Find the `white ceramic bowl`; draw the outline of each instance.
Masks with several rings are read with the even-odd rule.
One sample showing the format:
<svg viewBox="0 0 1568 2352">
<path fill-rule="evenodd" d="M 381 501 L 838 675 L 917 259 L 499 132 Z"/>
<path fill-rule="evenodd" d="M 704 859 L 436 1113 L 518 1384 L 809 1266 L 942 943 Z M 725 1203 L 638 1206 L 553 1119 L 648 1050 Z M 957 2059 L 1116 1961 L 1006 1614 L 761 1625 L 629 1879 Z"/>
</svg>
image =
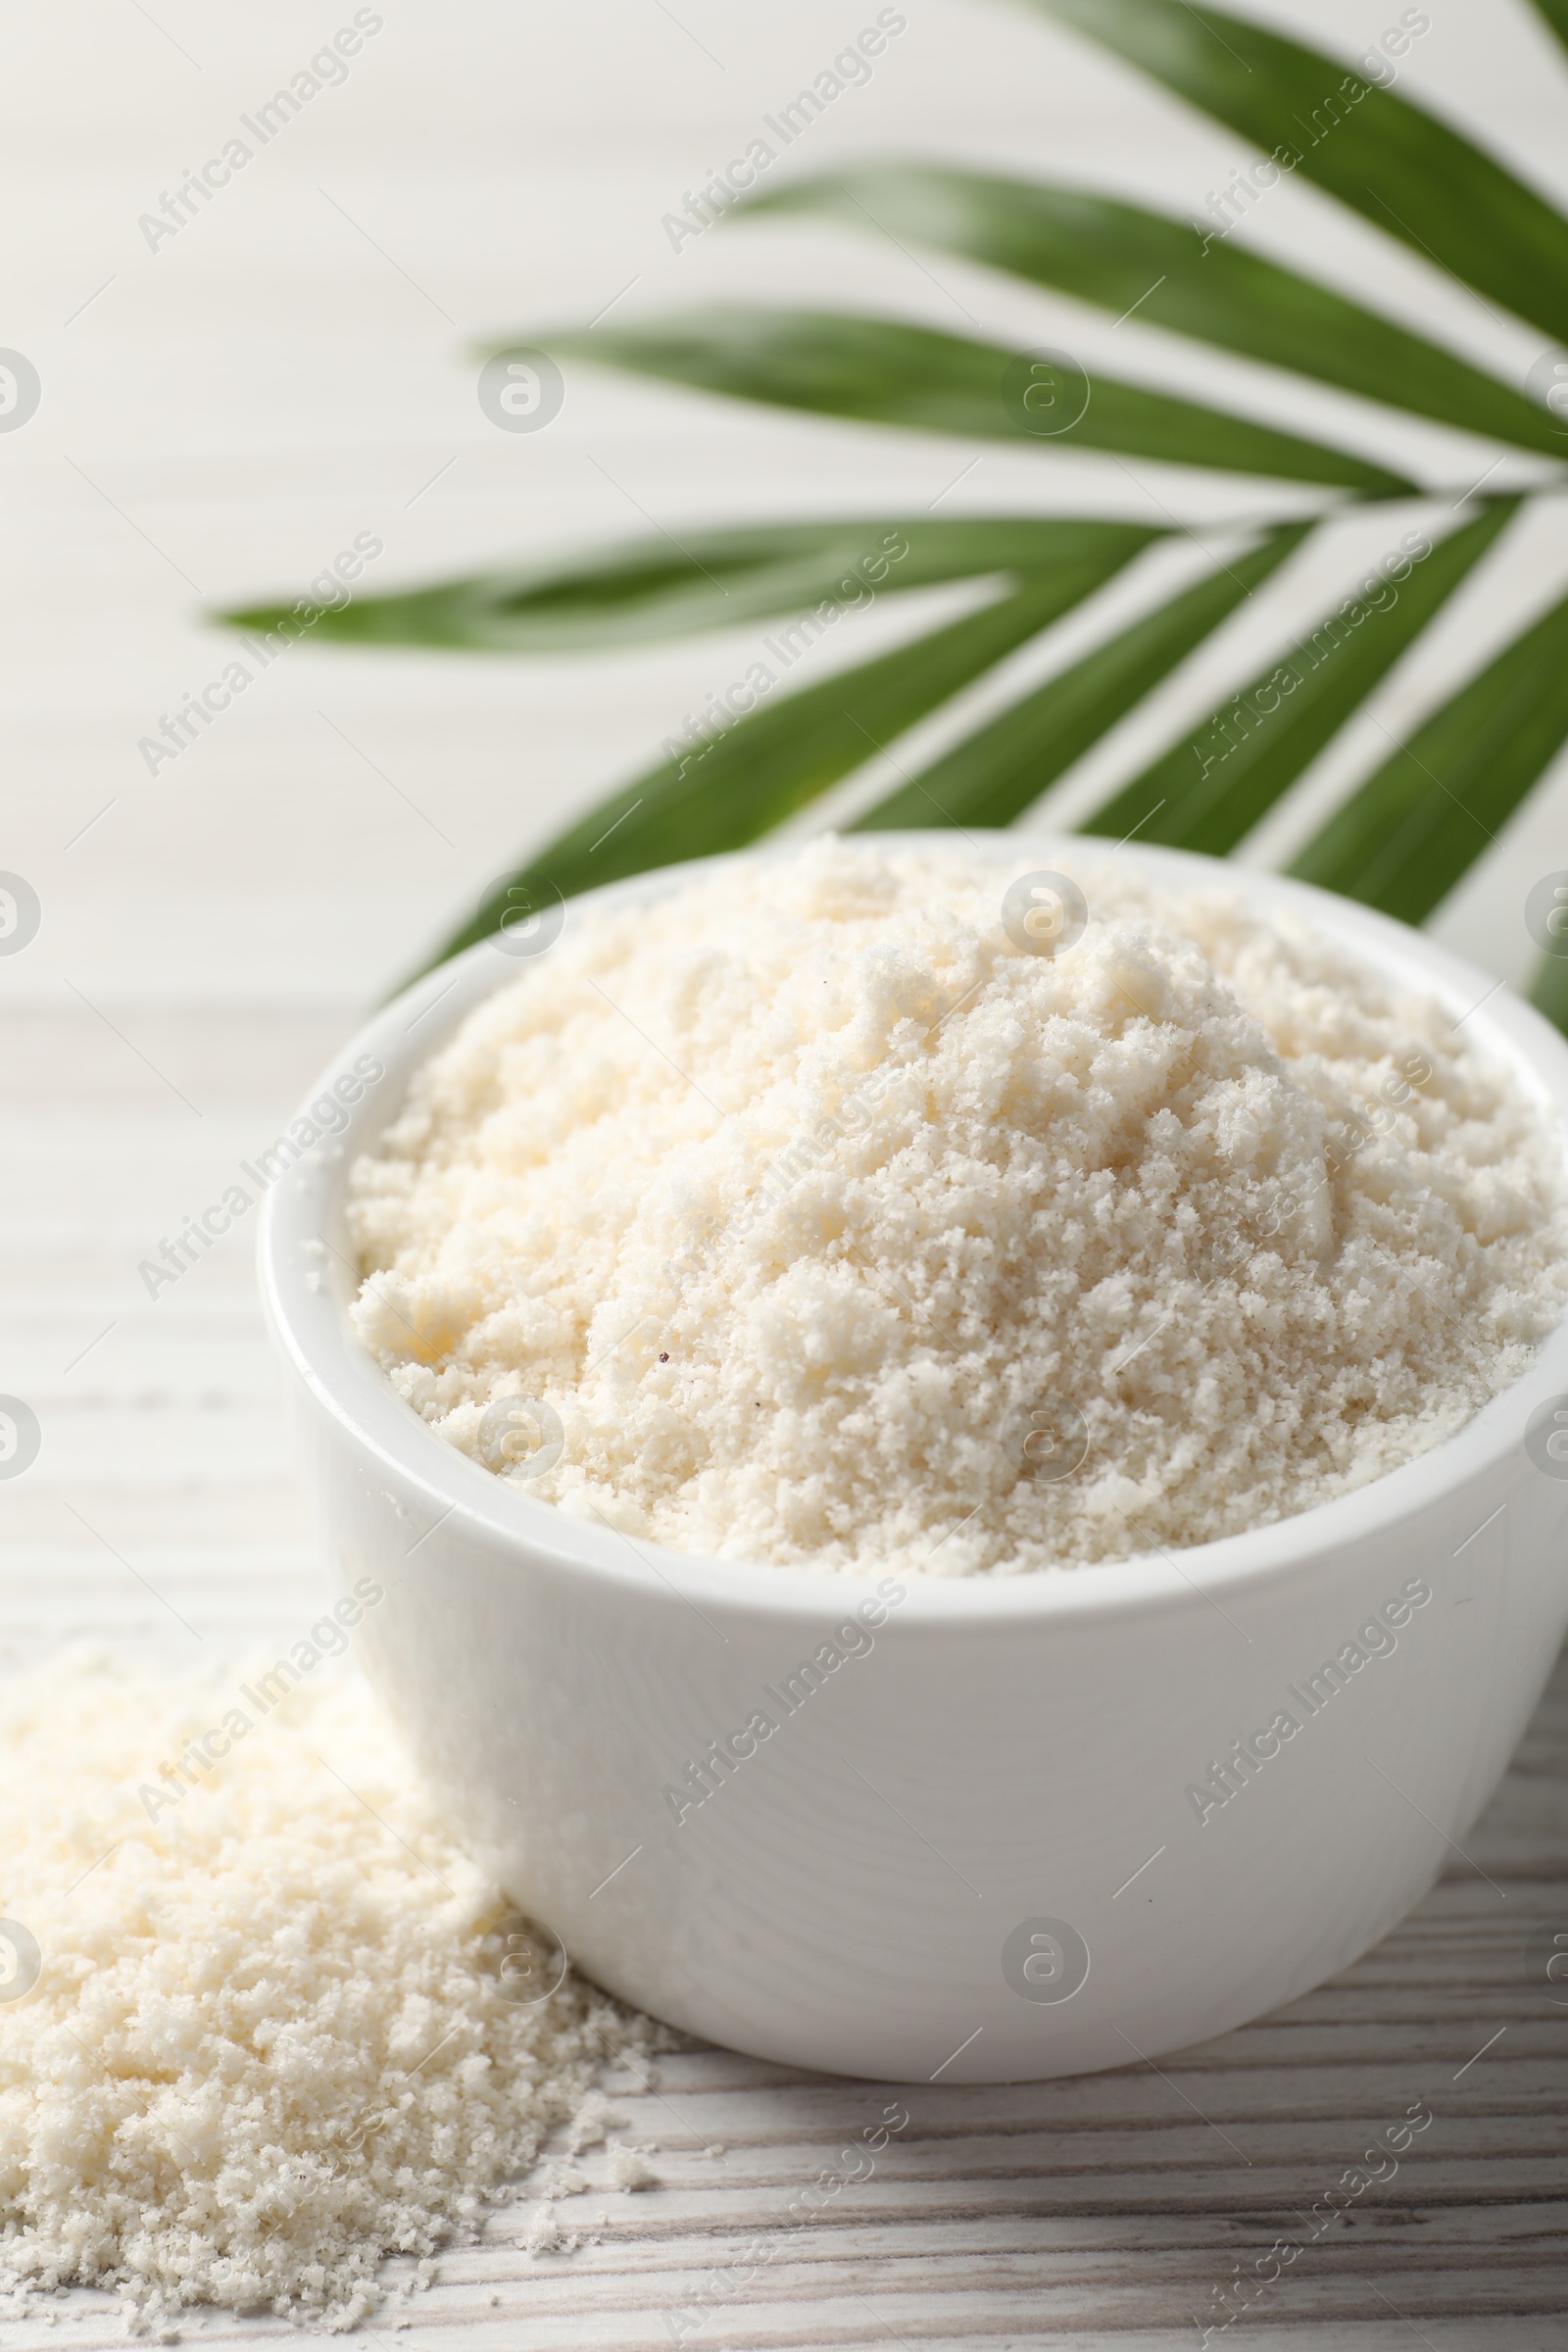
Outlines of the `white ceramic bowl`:
<svg viewBox="0 0 1568 2352">
<path fill-rule="evenodd" d="M 1064 1573 L 947 1581 L 905 1576 L 896 1599 L 872 1582 L 688 1557 L 564 1516 L 447 1446 L 398 1396 L 353 1337 L 343 1309 L 354 1286 L 342 1205 L 347 1165 L 397 1110 L 410 1074 L 481 998 L 527 967 L 484 942 L 400 998 L 350 1043 L 316 1097 L 368 1056 L 386 1073 L 365 1089 L 336 1144 L 309 1151 L 267 1196 L 260 1250 L 266 1308 L 294 1387 L 323 1536 L 345 1578 L 383 1588 L 357 1634 L 370 1679 L 468 1846 L 600 1984 L 694 2034 L 779 2061 L 887 2080 L 996 2081 L 1109 2067 L 1214 2035 L 1290 2000 L 1350 1963 L 1401 1916 L 1459 1850 L 1532 1712 L 1568 1623 L 1568 1479 L 1538 1470 L 1523 1442 L 1532 1414 L 1568 1390 L 1568 1327 L 1555 1332 L 1529 1374 L 1448 1442 L 1363 1490 L 1278 1524 L 1181 1552 Z M 1373 963 L 1432 991 L 1554 1118 L 1568 1112 L 1568 1045 L 1525 1004 L 1404 926 L 1296 883 L 1248 872 L 1250 900 L 1291 906 Z M 1299 1722 L 1219 1806 L 1188 1792 L 1283 1711 Z M 1241 875 L 1210 860 L 1129 845 L 1125 863 L 1174 887 Z M 721 1740 L 710 1797 L 677 1817 L 665 1791 Z M 1030 839 L 1041 868 L 1093 859 L 1096 844 Z M 657 895 L 693 869 L 674 867 L 596 895 Z M 759 1709 L 778 1724 L 765 1740 L 744 1731 Z M 1016 858 L 1020 837 L 993 835 L 998 858 Z"/>
</svg>

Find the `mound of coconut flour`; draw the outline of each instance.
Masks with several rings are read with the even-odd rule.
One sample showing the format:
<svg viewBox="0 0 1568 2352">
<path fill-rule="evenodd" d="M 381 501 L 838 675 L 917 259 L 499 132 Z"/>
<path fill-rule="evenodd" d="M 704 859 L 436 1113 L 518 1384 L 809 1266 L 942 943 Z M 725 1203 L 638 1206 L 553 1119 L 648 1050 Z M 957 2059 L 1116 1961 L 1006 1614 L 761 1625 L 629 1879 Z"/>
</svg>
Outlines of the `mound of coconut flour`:
<svg viewBox="0 0 1568 2352">
<path fill-rule="evenodd" d="M 1042 954 L 1001 902 L 1041 852 L 1000 868 L 959 845 L 912 849 L 824 840 L 790 858 L 730 864 L 655 903 L 575 912 L 545 956 L 516 969 L 417 1074 L 399 1119 L 352 1174 L 352 1221 L 365 1278 L 353 1318 L 396 1387 L 445 1439 L 562 1508 L 685 1549 L 755 1562 L 952 1574 L 1068 1566 L 1208 1540 L 1281 1518 L 1368 1481 L 1443 1440 L 1522 1370 L 1568 1298 L 1563 1151 L 1507 1074 L 1474 1054 L 1434 1001 L 1398 992 L 1296 920 L 1252 915 L 1239 887 L 1183 896 L 1149 889 L 1113 862 L 1079 866 L 1088 928 Z"/>
<path fill-rule="evenodd" d="M 296 1691 L 260 1716 L 255 1693 L 237 1681 L 172 1685 L 71 1661 L 7 1688 L 0 1737 L 0 2283 L 20 2312 L 52 2320 L 52 2291 L 67 2284 L 117 2289 L 132 2332 L 165 2331 L 185 2305 L 270 2311 L 322 2328 L 350 2328 L 382 2303 L 375 2273 L 387 2253 L 428 2257 L 445 2237 L 471 2234 L 554 2124 L 577 2115 L 577 2145 L 604 2134 L 594 2070 L 646 2028 L 572 1977 L 528 2006 L 508 1980 L 508 1904 L 461 1854 L 394 1750 L 357 1681 Z M 206 1734 L 216 1767 L 189 1744 Z"/>
</svg>

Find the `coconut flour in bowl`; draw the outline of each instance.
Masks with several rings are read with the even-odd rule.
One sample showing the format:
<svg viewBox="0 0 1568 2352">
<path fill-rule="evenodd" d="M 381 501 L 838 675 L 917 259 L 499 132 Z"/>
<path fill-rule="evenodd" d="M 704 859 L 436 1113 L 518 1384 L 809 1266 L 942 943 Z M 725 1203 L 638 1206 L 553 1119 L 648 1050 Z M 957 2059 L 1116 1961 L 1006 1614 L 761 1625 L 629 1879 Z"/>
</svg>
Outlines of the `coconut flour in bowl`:
<svg viewBox="0 0 1568 2352">
<path fill-rule="evenodd" d="M 1444 1440 L 1520 1373 L 1568 1299 L 1568 1219 L 1561 1147 L 1509 1072 L 1475 1054 L 1435 998 L 1403 990 L 1293 914 L 1251 914 L 1237 883 L 1171 891 L 1086 852 L 1072 893 L 1004 896 L 1041 858 L 1023 842 L 1009 866 L 947 842 L 891 848 L 825 839 L 793 856 L 720 864 L 663 895 L 571 908 L 558 943 L 478 1006 L 416 1075 L 400 1116 L 352 1173 L 350 1218 L 363 1275 L 353 1321 L 400 1393 L 450 1443 L 562 1509 L 665 1544 L 729 1559 L 858 1572 L 1004 1573 L 1076 1566 L 1204 1542 L 1281 1519 L 1370 1481 Z"/>
</svg>

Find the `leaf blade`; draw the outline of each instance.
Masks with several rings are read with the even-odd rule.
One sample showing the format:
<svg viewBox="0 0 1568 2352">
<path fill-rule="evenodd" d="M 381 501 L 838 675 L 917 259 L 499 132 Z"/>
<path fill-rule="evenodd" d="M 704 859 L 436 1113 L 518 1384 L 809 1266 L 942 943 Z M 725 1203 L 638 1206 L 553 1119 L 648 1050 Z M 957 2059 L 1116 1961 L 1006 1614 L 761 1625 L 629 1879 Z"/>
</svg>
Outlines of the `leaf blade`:
<svg viewBox="0 0 1568 2352">
<path fill-rule="evenodd" d="M 933 824 L 1006 826 L 1293 553 L 1313 526 L 1298 523 L 1280 530 L 1230 567 L 1219 567 L 1054 676 L 854 821 L 846 831 L 872 831 Z"/>
<path fill-rule="evenodd" d="M 1541 404 L 1435 344 L 1314 280 L 1239 244 L 1228 244 L 1212 218 L 1204 245 L 1200 220 L 1186 222 L 1083 189 L 913 165 L 891 165 L 798 181 L 747 203 L 746 214 L 789 212 L 827 216 L 938 247 L 1090 303 L 1328 383 L 1399 410 L 1556 457 L 1568 456 L 1568 439 Z"/>
<path fill-rule="evenodd" d="M 889 318 L 733 306 L 638 326 L 555 338 L 553 348 L 593 361 L 768 405 L 937 432 L 1043 446 L 1068 445 L 1355 490 L 1370 496 L 1395 496 L 1414 488 L 1405 478 L 1351 454 L 1198 404 L 1100 375 L 1094 378 L 1086 411 L 1060 436 L 1043 440 L 1017 423 L 1004 401 L 1002 382 L 1021 354 Z"/>
<path fill-rule="evenodd" d="M 1558 339 L 1568 339 L 1568 222 L 1551 205 L 1465 136 L 1414 102 L 1373 84 L 1328 56 L 1219 9 L 1187 0 L 1032 0 L 1035 6 L 1111 48 L 1193 104 L 1271 153 L 1287 150 L 1306 176 L 1393 236 Z"/>
<path fill-rule="evenodd" d="M 1241 743 L 1233 741 L 1227 710 L 1202 722 L 1083 822 L 1080 831 L 1118 838 L 1137 828 L 1141 839 L 1224 857 L 1236 848 L 1301 774 L 1487 553 L 1518 507 L 1507 499 L 1444 540 L 1395 593 L 1391 608 L 1348 597 L 1270 669 L 1260 672 L 1232 698 Z"/>
<path fill-rule="evenodd" d="M 338 641 L 516 654 L 568 652 L 673 637 L 821 605 L 858 603 L 867 589 L 891 594 L 989 573 L 1022 574 L 1049 571 L 1061 562 L 1126 543 L 1127 525 L 1085 518 L 981 516 L 960 518 L 830 518 L 817 522 L 766 524 L 620 543 L 550 564 L 478 575 L 410 592 L 362 597 L 321 612 L 311 633 Z M 292 606 L 254 607 L 222 615 L 232 626 L 274 628 Z M 853 572 L 861 584 L 860 595 L 839 596 Z M 895 537 L 905 543 L 902 557 L 886 543 Z M 1150 535 L 1138 526 L 1137 545 Z"/>
<path fill-rule="evenodd" d="M 1417 924 L 1433 911 L 1523 800 L 1568 736 L 1568 604 L 1566 597 L 1508 646 L 1442 707 L 1347 800 L 1288 867 L 1292 873 Z"/>
</svg>

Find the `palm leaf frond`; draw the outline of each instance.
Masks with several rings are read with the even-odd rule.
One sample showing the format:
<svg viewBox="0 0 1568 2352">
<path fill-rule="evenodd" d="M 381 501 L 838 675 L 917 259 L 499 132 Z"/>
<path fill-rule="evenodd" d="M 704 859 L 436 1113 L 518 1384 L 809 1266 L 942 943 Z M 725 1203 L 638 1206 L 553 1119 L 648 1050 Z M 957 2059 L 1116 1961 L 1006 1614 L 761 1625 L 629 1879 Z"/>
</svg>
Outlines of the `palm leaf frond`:
<svg viewBox="0 0 1568 2352">
<path fill-rule="evenodd" d="M 968 731 L 858 815 L 855 829 L 1008 823 L 1211 639 L 1276 572 L 1288 598 L 1291 556 L 1367 503 L 1415 495 L 1420 424 L 1481 436 L 1497 454 L 1560 461 L 1537 486 L 1560 491 L 1568 438 L 1555 352 L 1517 382 L 1504 344 L 1491 366 L 1228 235 L 1265 187 L 1292 172 L 1494 306 L 1568 345 L 1568 219 L 1541 192 L 1437 113 L 1389 88 L 1370 52 L 1360 69 L 1200 0 L 1031 0 L 1254 145 L 1262 157 L 1188 220 L 1096 191 L 914 161 L 886 161 L 767 190 L 746 216 L 825 215 L 906 248 L 922 245 L 1276 371 L 1272 382 L 1236 369 L 1236 410 L 1144 384 L 896 316 L 739 305 L 548 338 L 558 357 L 825 419 L 1110 455 L 1157 509 L 1139 461 L 1250 480 L 1249 524 L 1214 523 L 1247 550 L 1145 610 Z M 745 678 L 664 741 L 660 761 L 557 835 L 444 946 L 436 961 L 534 905 L 665 862 L 745 846 L 893 747 L 1102 586 L 1164 532 L 1105 516 L 922 515 L 700 526 L 353 603 L 314 615 L 313 634 L 349 643 L 532 654 L 602 650 L 764 621 L 771 627 Z M 1438 542 L 1403 579 L 1356 588 L 1088 815 L 1083 830 L 1224 852 L 1238 847 L 1352 722 L 1480 564 L 1513 562 L 1508 523 L 1531 494 L 1451 497 L 1424 509 Z M 1413 921 L 1424 920 L 1492 843 L 1568 738 L 1568 599 L 1513 638 L 1348 795 L 1300 850 L 1291 870 Z M 866 598 L 963 581 L 987 584 L 983 602 L 867 661 L 799 684 L 795 661 Z M 1568 959 L 1544 961 L 1536 1000 L 1568 1029 Z M 1381 411 L 1322 425 L 1322 386 Z M 1568 48 L 1568 0 L 1533 0 L 1537 15 Z M 1311 432 L 1284 429 L 1279 390 L 1301 392 Z M 275 628 L 294 608 L 255 608 L 230 618 Z M 1412 39 L 1428 27 L 1423 10 L 1404 11 Z"/>
</svg>

